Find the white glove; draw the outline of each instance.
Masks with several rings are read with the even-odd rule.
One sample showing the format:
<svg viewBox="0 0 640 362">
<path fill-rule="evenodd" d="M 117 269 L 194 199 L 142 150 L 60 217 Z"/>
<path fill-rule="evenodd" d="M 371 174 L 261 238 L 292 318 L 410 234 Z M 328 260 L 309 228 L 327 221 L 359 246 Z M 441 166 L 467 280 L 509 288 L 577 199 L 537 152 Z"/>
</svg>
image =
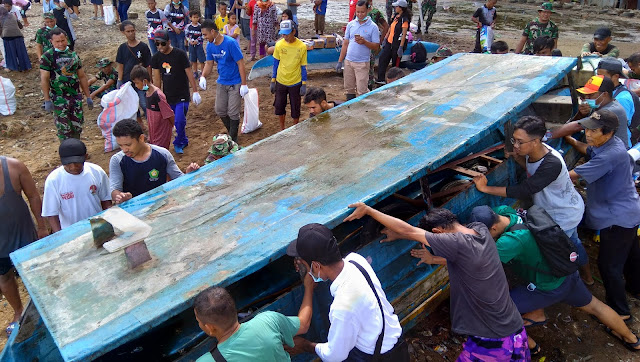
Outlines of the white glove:
<svg viewBox="0 0 640 362">
<path fill-rule="evenodd" d="M 241 85 L 240 89 L 239 93 L 240 92 L 241 97 L 244 97 L 247 93 L 248 95 L 249 89 L 247 85 L 246 85 Z"/>
<path fill-rule="evenodd" d="M 201 76 L 199 80 L 199 86 L 202 90 L 206 90 L 207 86 L 207 82 L 205 77 L 203 76 Z"/>
<path fill-rule="evenodd" d="M 192 99 L 196 106 L 200 104 L 202 100 L 198 92 L 193 92 L 192 97 Z"/>
</svg>

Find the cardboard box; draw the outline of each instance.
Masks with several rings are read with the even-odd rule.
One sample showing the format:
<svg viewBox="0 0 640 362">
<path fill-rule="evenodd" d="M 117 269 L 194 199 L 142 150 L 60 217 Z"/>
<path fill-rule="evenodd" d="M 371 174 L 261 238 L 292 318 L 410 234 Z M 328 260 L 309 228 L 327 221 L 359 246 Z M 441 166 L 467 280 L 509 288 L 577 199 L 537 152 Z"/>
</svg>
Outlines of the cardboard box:
<svg viewBox="0 0 640 362">
<path fill-rule="evenodd" d="M 309 50 L 313 50 L 314 48 L 314 44 L 313 40 L 307 40 L 303 39 L 301 40 L 306 46 L 308 51 Z"/>
<path fill-rule="evenodd" d="M 323 38 L 325 42 L 324 47 L 327 48 L 335 48 L 336 46 L 336 37 L 332 35 L 321 35 L 320 37 L 322 40 Z"/>
<path fill-rule="evenodd" d="M 323 39 L 315 39 L 313 40 L 314 44 L 314 49 L 321 49 L 325 47 L 325 40 Z"/>
</svg>

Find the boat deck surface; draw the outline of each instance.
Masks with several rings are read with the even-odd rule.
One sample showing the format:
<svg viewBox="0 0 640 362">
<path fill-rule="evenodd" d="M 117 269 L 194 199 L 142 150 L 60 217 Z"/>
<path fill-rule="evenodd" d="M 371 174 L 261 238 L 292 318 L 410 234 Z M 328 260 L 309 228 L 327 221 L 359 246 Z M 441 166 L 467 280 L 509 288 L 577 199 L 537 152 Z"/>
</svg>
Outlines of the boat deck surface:
<svg viewBox="0 0 640 362">
<path fill-rule="evenodd" d="M 298 228 L 313 221 L 335 228 L 348 212 L 347 205 L 355 201 L 376 202 L 448 161 L 464 154 L 465 145 L 471 144 L 509 120 L 559 81 L 575 65 L 576 59 L 509 55 L 459 54 L 277 134 L 125 203 L 123 208 L 153 227 L 146 243 L 154 260 L 134 270 L 129 270 L 123 252 L 109 253 L 93 246 L 89 222 L 85 220 L 15 252 L 11 256 L 38 310 L 65 360 L 76 361 L 95 358 L 140 335 L 189 307 L 196 294 L 212 285 L 228 285 L 252 273 L 284 254 L 286 247 L 297 235 Z"/>
</svg>

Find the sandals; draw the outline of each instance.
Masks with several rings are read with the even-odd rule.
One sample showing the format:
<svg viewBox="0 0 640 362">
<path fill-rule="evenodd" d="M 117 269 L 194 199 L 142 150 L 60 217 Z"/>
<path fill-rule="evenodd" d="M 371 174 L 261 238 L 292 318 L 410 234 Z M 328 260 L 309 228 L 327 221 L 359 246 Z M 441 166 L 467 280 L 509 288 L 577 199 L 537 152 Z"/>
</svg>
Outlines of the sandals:
<svg viewBox="0 0 640 362">
<path fill-rule="evenodd" d="M 19 323 L 17 322 L 13 322 L 9 324 L 5 331 L 6 331 L 7 337 L 9 337 L 12 333 L 19 325 Z"/>
<path fill-rule="evenodd" d="M 531 357 L 532 356 L 535 356 L 539 354 L 540 354 L 541 350 L 540 345 L 536 343 L 535 347 L 529 348 Z"/>
<path fill-rule="evenodd" d="M 636 348 L 640 346 L 640 338 L 636 336 L 637 340 L 637 342 L 633 343 L 627 342 L 623 339 L 616 335 L 614 333 L 609 327 L 605 327 L 605 330 L 608 334 L 622 342 L 625 347 L 629 350 L 633 352 L 639 352 L 640 350 Z"/>
<path fill-rule="evenodd" d="M 531 323 L 528 325 L 524 325 L 525 328 L 540 325 L 544 325 L 548 322 L 547 321 L 546 319 L 542 321 L 535 321 L 531 319 L 527 318 L 521 318 L 524 319 L 522 320 Z"/>
</svg>

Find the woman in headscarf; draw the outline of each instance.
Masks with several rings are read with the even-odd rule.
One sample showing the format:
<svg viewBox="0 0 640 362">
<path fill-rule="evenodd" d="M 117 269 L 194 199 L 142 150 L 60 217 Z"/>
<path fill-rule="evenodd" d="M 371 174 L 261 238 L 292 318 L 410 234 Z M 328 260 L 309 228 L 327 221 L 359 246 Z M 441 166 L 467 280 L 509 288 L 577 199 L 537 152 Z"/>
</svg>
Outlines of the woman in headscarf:
<svg viewBox="0 0 640 362">
<path fill-rule="evenodd" d="M 273 4 L 271 0 L 259 0 L 256 4 L 254 10 L 254 22 L 257 26 L 257 42 L 259 45 L 259 49 L 260 59 L 266 55 L 266 44 L 270 42 L 275 41 L 276 27 L 278 25 L 277 20 L 277 10 L 275 4 Z"/>
<path fill-rule="evenodd" d="M 0 7 L 0 21 L 1 35 L 5 51 L 5 55 L 6 69 L 14 71 L 25 71 L 31 69 L 31 64 L 24 42 L 24 38 L 21 31 L 22 25 L 15 16 L 9 13 L 5 7 Z"/>
</svg>

